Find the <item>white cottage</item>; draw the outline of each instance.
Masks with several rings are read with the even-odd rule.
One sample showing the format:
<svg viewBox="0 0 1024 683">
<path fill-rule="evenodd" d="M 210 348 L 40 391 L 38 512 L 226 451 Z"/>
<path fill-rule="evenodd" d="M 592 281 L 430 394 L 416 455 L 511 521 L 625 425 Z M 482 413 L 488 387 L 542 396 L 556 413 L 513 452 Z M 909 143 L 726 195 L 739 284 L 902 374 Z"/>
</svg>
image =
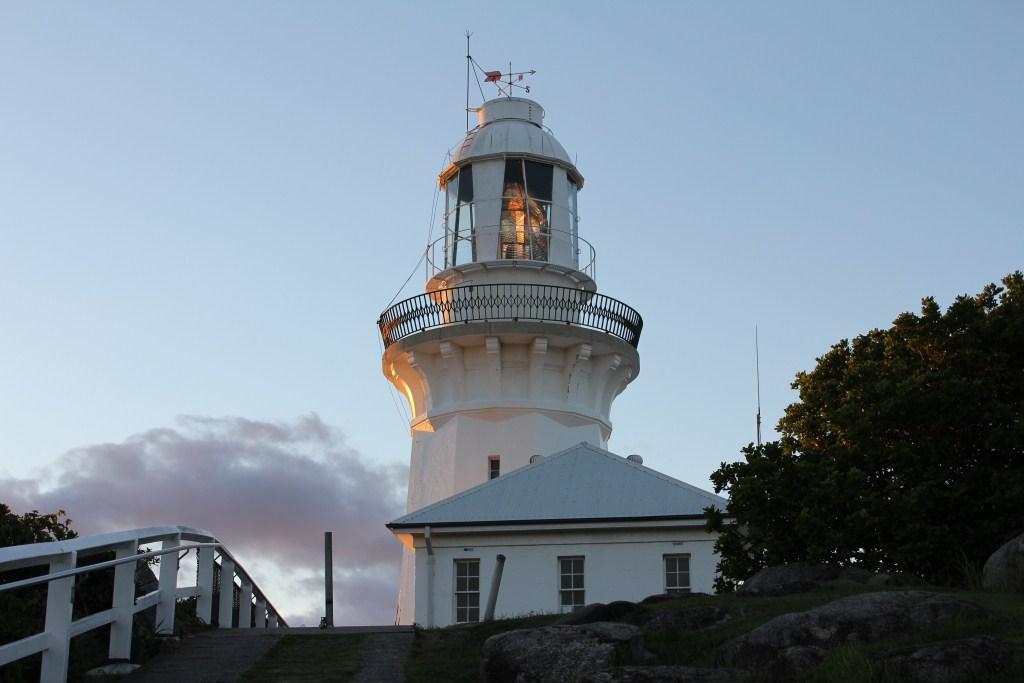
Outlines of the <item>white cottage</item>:
<svg viewBox="0 0 1024 683">
<path fill-rule="evenodd" d="M 479 621 L 495 592 L 494 617 L 569 611 L 589 603 L 640 599 L 659 592 L 712 592 L 716 561 L 713 537 L 704 531 L 704 509 L 711 505 L 724 509 L 726 500 L 643 466 L 635 455 L 627 459 L 585 442 L 392 521 L 387 527 L 415 554 L 415 622 L 427 627 Z M 495 577 L 500 557 L 504 558 L 499 578 Z"/>
<path fill-rule="evenodd" d="M 426 292 L 388 307 L 377 320 L 384 346 L 382 372 L 409 402 L 412 440 L 407 515 L 388 525 L 404 542 L 398 622 L 438 625 L 480 619 L 481 580 L 488 581 L 498 553 L 508 557 L 508 573 L 498 597 L 497 614 L 551 611 L 587 602 L 640 597 L 670 588 L 710 590 L 713 576 L 712 537 L 703 531 L 702 508 L 725 501 L 607 452 L 613 400 L 639 375 L 640 313 L 625 303 L 597 290 L 595 249 L 579 235 L 578 196 L 584 181 L 568 153 L 543 124 L 545 110 L 529 99 L 504 96 L 481 105 L 478 123 L 454 149 L 438 180 L 445 197 L 444 234 L 427 248 Z"/>
</svg>

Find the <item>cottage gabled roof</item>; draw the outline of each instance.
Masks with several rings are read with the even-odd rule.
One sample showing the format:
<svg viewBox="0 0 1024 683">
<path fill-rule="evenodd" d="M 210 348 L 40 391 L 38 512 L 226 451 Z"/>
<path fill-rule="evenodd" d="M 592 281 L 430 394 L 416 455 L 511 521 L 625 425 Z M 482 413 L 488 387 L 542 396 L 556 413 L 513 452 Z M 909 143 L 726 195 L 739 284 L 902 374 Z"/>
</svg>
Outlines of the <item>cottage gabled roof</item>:
<svg viewBox="0 0 1024 683">
<path fill-rule="evenodd" d="M 581 443 L 575 446 L 396 519 L 387 525 L 390 529 L 404 529 L 428 526 L 454 526 L 572 521 L 619 521 L 702 517 L 704 508 L 713 505 L 725 511 L 727 500 L 587 443 Z"/>
</svg>

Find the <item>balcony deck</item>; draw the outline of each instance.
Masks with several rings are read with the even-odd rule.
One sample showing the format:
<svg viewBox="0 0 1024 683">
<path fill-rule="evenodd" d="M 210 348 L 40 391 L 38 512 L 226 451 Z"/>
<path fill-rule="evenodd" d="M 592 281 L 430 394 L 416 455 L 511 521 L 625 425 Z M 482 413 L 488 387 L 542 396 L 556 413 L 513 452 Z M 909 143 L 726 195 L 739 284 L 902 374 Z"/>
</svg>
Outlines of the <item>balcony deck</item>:
<svg viewBox="0 0 1024 683">
<path fill-rule="evenodd" d="M 470 285 L 439 290 L 400 301 L 384 311 L 377 322 L 385 348 L 410 335 L 436 328 L 476 322 L 526 321 L 569 325 L 601 331 L 637 347 L 643 325 L 642 317 L 635 309 L 611 297 L 570 287 L 516 283 Z"/>
</svg>

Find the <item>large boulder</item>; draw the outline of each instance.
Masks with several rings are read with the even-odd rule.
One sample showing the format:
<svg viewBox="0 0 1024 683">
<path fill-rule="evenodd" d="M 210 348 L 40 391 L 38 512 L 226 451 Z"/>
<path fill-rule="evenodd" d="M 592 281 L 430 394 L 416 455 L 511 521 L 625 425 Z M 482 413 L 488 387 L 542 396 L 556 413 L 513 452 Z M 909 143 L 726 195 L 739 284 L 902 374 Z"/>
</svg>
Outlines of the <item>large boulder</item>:
<svg viewBox="0 0 1024 683">
<path fill-rule="evenodd" d="M 607 622 L 596 622 L 582 625 L 555 625 L 546 627 L 508 631 L 488 638 L 483 645 L 481 661 L 481 680 L 487 683 L 551 683 L 572 680 L 617 666 L 644 662 L 645 654 L 640 630 L 635 625 Z"/>
<path fill-rule="evenodd" d="M 1011 672 L 1024 674 L 1024 648 L 989 636 L 983 636 L 957 640 L 945 641 L 891 651 L 878 660 L 884 672 L 890 678 L 908 683 L 964 683 L 986 680 L 995 675 Z"/>
<path fill-rule="evenodd" d="M 989 557 L 983 568 L 982 585 L 985 590 L 1009 592 L 1024 592 L 1024 533 L 1003 545 Z"/>
<path fill-rule="evenodd" d="M 918 582 L 911 578 L 873 572 L 863 568 L 824 564 L 816 565 L 797 563 L 791 563 L 764 568 L 749 578 L 738 588 L 737 592 L 753 596 L 760 595 L 772 596 L 835 588 L 854 585 L 866 585 L 875 587 L 910 585 Z"/>
<path fill-rule="evenodd" d="M 905 636 L 927 631 L 959 620 L 983 617 L 987 613 L 978 606 L 949 595 L 920 591 L 896 591 L 860 594 L 840 599 L 807 611 L 782 615 L 741 636 L 727 642 L 719 650 L 727 665 L 743 668 L 757 668 L 773 680 L 786 680 L 814 666 L 823 659 L 827 650 L 844 644 L 869 643 L 895 636 Z"/>
<path fill-rule="evenodd" d="M 662 630 L 667 629 L 683 631 L 689 631 L 712 627 L 727 622 L 731 617 L 727 610 L 720 607 L 710 606 L 701 606 L 678 609 L 666 609 L 644 614 L 642 620 L 639 619 L 640 615 L 635 615 L 633 623 L 639 624 L 645 634 L 655 630 Z"/>
<path fill-rule="evenodd" d="M 751 680 L 751 675 L 746 671 L 730 669 L 703 668 L 680 666 L 627 666 L 584 676 L 579 679 L 580 683 L 652 683 L 657 682 L 680 683 L 746 683 Z"/>
<path fill-rule="evenodd" d="M 617 621 L 637 610 L 637 604 L 629 601 L 614 601 L 608 604 L 602 603 L 593 603 L 573 611 L 560 618 L 555 625 L 577 625 L 605 621 Z"/>
<path fill-rule="evenodd" d="M 706 597 L 710 594 L 699 592 L 685 592 L 681 593 L 663 593 L 650 595 L 642 599 L 639 604 L 644 605 L 649 605 L 676 600 L 699 597 Z"/>
</svg>

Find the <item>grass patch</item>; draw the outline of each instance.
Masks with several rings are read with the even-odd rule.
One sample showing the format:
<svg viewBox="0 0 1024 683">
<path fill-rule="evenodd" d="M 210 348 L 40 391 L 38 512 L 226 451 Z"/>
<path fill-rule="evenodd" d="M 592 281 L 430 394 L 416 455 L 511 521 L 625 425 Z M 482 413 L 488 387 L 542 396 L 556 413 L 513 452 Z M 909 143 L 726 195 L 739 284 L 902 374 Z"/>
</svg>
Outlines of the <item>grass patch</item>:
<svg viewBox="0 0 1024 683">
<path fill-rule="evenodd" d="M 517 629 L 532 628 L 548 625 L 558 619 L 560 615 L 555 614 L 498 620 L 480 624 L 430 629 L 418 629 L 406 669 L 406 680 L 410 683 L 435 683 L 439 681 L 450 683 L 476 683 L 479 679 L 481 649 L 485 640 L 495 634 Z"/>
<path fill-rule="evenodd" d="M 366 634 L 342 634 L 338 635 L 286 635 L 249 670 L 239 680 L 243 683 L 279 683 L 286 680 L 290 683 L 315 682 L 343 683 L 351 680 L 360 668 L 360 647 L 365 638 Z"/>
<path fill-rule="evenodd" d="M 709 667 L 720 665 L 716 660 L 716 650 L 725 642 L 750 631 L 773 618 L 787 613 L 802 612 L 846 596 L 876 590 L 859 586 L 848 589 L 817 592 L 774 597 L 751 597 L 734 594 L 710 595 L 699 595 L 652 605 L 648 608 L 651 612 L 709 606 L 719 607 L 729 612 L 731 619 L 720 626 L 690 631 L 669 628 L 648 633 L 645 638 L 645 645 L 663 664 Z"/>
<path fill-rule="evenodd" d="M 717 653 L 721 645 L 782 614 L 805 611 L 850 595 L 881 590 L 875 587 L 852 586 L 848 588 L 775 597 L 752 597 L 733 594 L 696 595 L 640 607 L 639 612 L 625 619 L 645 621 L 644 617 L 665 610 L 675 611 L 696 607 L 718 607 L 730 612 L 730 620 L 718 626 L 690 631 L 668 628 L 646 632 L 645 644 L 661 664 L 713 667 L 722 665 Z M 1024 594 L 999 594 L 925 587 L 920 589 L 950 594 L 979 605 L 988 611 L 987 617 L 954 623 L 933 631 L 861 645 L 850 645 L 831 650 L 821 665 L 800 679 L 804 683 L 893 683 L 894 679 L 875 662 L 879 655 L 890 650 L 933 642 L 987 635 L 1024 645 Z M 424 683 L 436 681 L 469 682 L 478 680 L 481 649 L 484 641 L 492 635 L 510 630 L 548 625 L 558 619 L 559 615 L 542 615 L 481 624 L 418 631 L 407 668 L 407 679 L 413 683 Z M 999 683 L 1024 680 L 1024 670 L 1015 669 L 990 680 Z"/>
</svg>

